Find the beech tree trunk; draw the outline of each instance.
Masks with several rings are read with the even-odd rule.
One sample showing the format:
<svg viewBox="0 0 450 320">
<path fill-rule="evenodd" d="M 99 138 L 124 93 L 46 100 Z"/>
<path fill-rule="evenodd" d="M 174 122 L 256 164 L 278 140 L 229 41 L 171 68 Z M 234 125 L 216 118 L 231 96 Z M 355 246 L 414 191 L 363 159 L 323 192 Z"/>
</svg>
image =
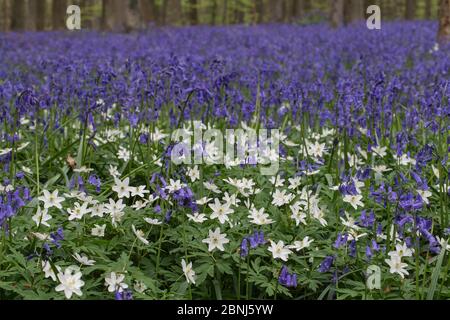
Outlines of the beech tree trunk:
<svg viewBox="0 0 450 320">
<path fill-rule="evenodd" d="M 52 28 L 55 30 L 60 30 L 65 28 L 66 16 L 67 4 L 67 0 L 53 0 L 52 3 Z"/>
<path fill-rule="evenodd" d="M 303 10 L 304 8 L 304 4 L 302 0 L 293 0 L 292 7 L 292 21 L 295 22 L 302 18 L 303 14 L 304 14 Z"/>
<path fill-rule="evenodd" d="M 163 24 L 174 25 L 182 23 L 182 11 L 181 4 L 180 0 L 164 0 L 164 17 L 165 23 Z"/>
<path fill-rule="evenodd" d="M 127 1 L 121 0 L 103 0 L 103 6 L 102 21 L 103 29 L 109 31 L 118 32 L 122 32 L 127 31 L 128 27 L 127 19 L 128 15 L 128 5 Z"/>
<path fill-rule="evenodd" d="M 26 26 L 25 21 L 26 23 L 25 13 L 26 9 L 25 4 L 25 0 L 13 0 L 12 4 L 11 17 L 11 29 L 14 30 L 24 30 Z"/>
<path fill-rule="evenodd" d="M 364 0 L 345 0 L 344 15 L 346 24 L 348 24 L 364 20 L 365 15 L 364 4 Z"/>
<path fill-rule="evenodd" d="M 425 3 L 425 17 L 427 20 L 431 20 L 432 12 L 432 1 L 430 0 L 426 0 Z"/>
<path fill-rule="evenodd" d="M 0 31 L 8 31 L 9 29 L 9 12 L 8 0 L 0 0 Z"/>
<path fill-rule="evenodd" d="M 450 42 L 450 0 L 440 0 L 439 9 L 439 25 L 438 38 L 438 42 L 442 44 Z"/>
<path fill-rule="evenodd" d="M 255 0 L 254 8 L 255 12 L 255 20 L 253 20 L 257 23 L 263 23 L 264 19 L 264 1 L 262 0 Z"/>
<path fill-rule="evenodd" d="M 269 1 L 270 21 L 271 22 L 282 22 L 283 18 L 283 2 L 280 0 L 276 0 L 278 1 Z"/>
<path fill-rule="evenodd" d="M 211 0 L 211 12 L 210 23 L 211 25 L 215 25 L 216 23 L 217 14 L 218 6 L 217 0 Z"/>
<path fill-rule="evenodd" d="M 46 25 L 47 13 L 47 5 L 46 1 L 38 0 L 28 0 L 31 1 L 35 1 L 36 3 L 36 15 L 35 13 L 36 19 L 36 28 L 38 31 L 45 30 L 47 23 Z"/>
<path fill-rule="evenodd" d="M 155 0 L 139 0 L 138 5 L 141 16 L 141 20 L 143 21 L 145 25 L 147 25 L 152 22 L 157 23 L 159 22 L 158 19 L 159 14 L 157 4 L 156 6 Z"/>
<path fill-rule="evenodd" d="M 406 0 L 405 17 L 406 20 L 411 20 L 415 19 L 416 13 L 416 7 L 417 5 L 416 0 Z"/>
<path fill-rule="evenodd" d="M 331 12 L 331 26 L 334 28 L 338 28 L 343 26 L 344 24 L 344 6 L 345 8 L 344 0 L 331 0 L 331 6 L 330 4 Z"/>
<path fill-rule="evenodd" d="M 189 21 L 190 25 L 196 25 L 199 23 L 198 19 L 198 15 L 197 0 L 189 0 Z"/>
</svg>

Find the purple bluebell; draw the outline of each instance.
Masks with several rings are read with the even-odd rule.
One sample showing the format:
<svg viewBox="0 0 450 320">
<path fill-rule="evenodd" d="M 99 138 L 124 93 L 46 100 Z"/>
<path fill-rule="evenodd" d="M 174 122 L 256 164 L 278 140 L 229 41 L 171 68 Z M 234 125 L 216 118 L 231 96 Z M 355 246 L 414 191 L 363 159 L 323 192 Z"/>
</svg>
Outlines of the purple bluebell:
<svg viewBox="0 0 450 320">
<path fill-rule="evenodd" d="M 101 181 L 99 177 L 93 174 L 91 174 L 88 179 L 88 183 L 96 187 L 96 192 L 99 193 L 100 193 L 101 189 Z"/>
<path fill-rule="evenodd" d="M 374 224 L 375 220 L 375 216 L 373 211 L 372 209 L 368 215 L 365 209 L 361 213 L 359 220 L 359 225 L 363 227 L 370 228 L 372 228 Z"/>
<path fill-rule="evenodd" d="M 297 274 L 295 273 L 290 273 L 287 267 L 288 266 L 283 265 L 278 280 L 279 283 L 284 286 L 288 288 L 296 288 L 298 283 L 297 282 Z"/>
<path fill-rule="evenodd" d="M 337 238 L 333 246 L 337 249 L 341 247 L 341 246 L 345 246 L 347 242 L 348 238 L 348 234 L 346 233 L 343 234 L 339 233 L 338 234 Z"/>
<path fill-rule="evenodd" d="M 59 227 L 56 232 L 54 232 L 50 233 L 50 238 L 52 239 L 52 243 L 58 248 L 62 247 L 61 246 L 61 241 L 64 240 L 64 231 L 62 227 Z"/>
<path fill-rule="evenodd" d="M 334 262 L 335 258 L 334 256 L 328 256 L 324 258 L 324 259 L 319 266 L 318 271 L 322 273 L 327 272 L 330 270 Z"/>
<path fill-rule="evenodd" d="M 356 257 L 357 249 L 357 245 L 356 240 L 352 240 L 349 245 L 349 250 L 348 254 L 349 256 L 354 258 Z"/>
<path fill-rule="evenodd" d="M 126 289 L 121 292 L 117 291 L 115 293 L 115 300 L 133 300 L 133 298 L 132 291 L 127 289 Z"/>
</svg>

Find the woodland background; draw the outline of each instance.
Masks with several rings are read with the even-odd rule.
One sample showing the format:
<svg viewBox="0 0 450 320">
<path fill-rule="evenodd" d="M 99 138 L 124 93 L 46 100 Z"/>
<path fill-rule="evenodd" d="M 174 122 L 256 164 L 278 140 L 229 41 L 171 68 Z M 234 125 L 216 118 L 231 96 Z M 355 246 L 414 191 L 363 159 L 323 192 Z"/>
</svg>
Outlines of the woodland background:
<svg viewBox="0 0 450 320">
<path fill-rule="evenodd" d="M 336 28 L 365 18 L 365 9 L 372 4 L 376 4 L 381 7 L 383 20 L 414 19 L 438 19 L 439 6 L 450 2 L 446 0 L 313 0 L 133 0 L 0 0 L 0 31 L 21 30 L 56 30 L 65 28 L 66 9 L 69 4 L 79 5 L 82 11 L 82 29 L 94 29 L 123 32 L 150 26 L 183 25 L 217 25 L 271 23 L 290 23 L 307 24 L 329 22 Z"/>
</svg>

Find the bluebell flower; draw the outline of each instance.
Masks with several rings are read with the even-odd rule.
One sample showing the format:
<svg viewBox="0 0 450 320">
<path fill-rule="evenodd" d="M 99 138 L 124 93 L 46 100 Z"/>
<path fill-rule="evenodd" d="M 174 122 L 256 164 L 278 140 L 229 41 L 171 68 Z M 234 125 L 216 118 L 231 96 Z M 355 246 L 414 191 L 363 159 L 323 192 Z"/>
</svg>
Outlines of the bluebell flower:
<svg viewBox="0 0 450 320">
<path fill-rule="evenodd" d="M 376 234 L 379 235 L 381 235 L 383 233 L 382 224 L 380 223 L 378 223 Z"/>
<path fill-rule="evenodd" d="M 101 180 L 97 176 L 92 174 L 92 175 L 89 176 L 88 180 L 89 184 L 90 184 L 96 187 L 96 191 L 98 194 L 101 190 Z"/>
<path fill-rule="evenodd" d="M 240 247 L 240 256 L 243 257 L 247 257 L 249 253 L 248 239 L 245 236 L 242 240 Z"/>
<path fill-rule="evenodd" d="M 319 267 L 318 271 L 322 273 L 327 272 L 329 271 L 332 266 L 335 259 L 335 257 L 333 256 L 328 256 L 324 258 L 324 259 L 319 266 Z"/>
<path fill-rule="evenodd" d="M 53 252 L 48 243 L 44 243 L 43 246 L 46 255 L 49 256 L 53 254 Z"/>
<path fill-rule="evenodd" d="M 375 216 L 373 210 L 371 210 L 369 215 L 368 216 L 366 210 L 363 210 L 361 213 L 359 221 L 359 225 L 363 227 L 369 228 L 373 227 L 375 220 Z"/>
<path fill-rule="evenodd" d="M 20 171 L 16 173 L 16 178 L 20 180 L 24 178 L 24 173 L 21 171 Z"/>
<path fill-rule="evenodd" d="M 126 289 L 121 292 L 117 291 L 115 293 L 115 300 L 132 300 L 133 298 L 132 291 L 127 289 Z"/>
<path fill-rule="evenodd" d="M 142 144 L 147 144 L 149 139 L 149 135 L 145 133 L 142 133 L 139 137 L 139 142 Z"/>
<path fill-rule="evenodd" d="M 167 210 L 165 216 L 164 220 L 165 220 L 166 223 L 169 223 L 171 219 L 172 215 L 172 210 Z"/>
<path fill-rule="evenodd" d="M 252 235 L 244 237 L 241 243 L 241 257 L 246 257 L 249 253 L 249 248 L 254 249 L 258 247 L 259 245 L 263 245 L 267 242 L 265 240 L 263 231 L 255 231 Z"/>
<path fill-rule="evenodd" d="M 52 243 L 58 248 L 62 247 L 61 246 L 61 241 L 64 240 L 64 235 L 63 228 L 61 227 L 59 227 L 56 232 L 50 233 L 50 238 L 52 239 Z"/>
<path fill-rule="evenodd" d="M 370 261 L 373 255 L 371 249 L 369 245 L 367 245 L 366 248 L 366 252 L 365 252 L 367 260 Z"/>
<path fill-rule="evenodd" d="M 422 168 L 427 166 L 427 165 L 432 159 L 434 148 L 433 146 L 426 144 L 428 145 L 423 146 L 421 150 L 417 153 L 415 158 L 416 162 L 416 166 L 419 170 Z"/>
<path fill-rule="evenodd" d="M 357 245 L 356 240 L 352 240 L 349 245 L 349 253 L 348 253 L 350 257 L 356 257 L 356 250 Z"/>
<path fill-rule="evenodd" d="M 348 238 L 348 234 L 346 233 L 342 234 L 340 233 L 339 232 L 336 240 L 334 244 L 334 247 L 337 249 L 341 247 L 342 245 L 346 245 Z"/>
<path fill-rule="evenodd" d="M 401 208 L 406 211 L 414 211 L 422 209 L 423 205 L 423 201 L 421 197 L 418 195 L 416 196 L 411 193 L 406 193 L 408 194 L 405 194 L 400 197 L 400 201 L 399 203 Z"/>
<path fill-rule="evenodd" d="M 283 265 L 278 280 L 279 283 L 284 286 L 290 288 L 296 288 L 298 283 L 297 282 L 297 274 L 293 273 L 290 273 L 288 269 L 285 265 Z"/>
<path fill-rule="evenodd" d="M 372 250 L 377 252 L 380 251 L 380 248 L 378 244 L 374 238 L 372 241 Z"/>
</svg>

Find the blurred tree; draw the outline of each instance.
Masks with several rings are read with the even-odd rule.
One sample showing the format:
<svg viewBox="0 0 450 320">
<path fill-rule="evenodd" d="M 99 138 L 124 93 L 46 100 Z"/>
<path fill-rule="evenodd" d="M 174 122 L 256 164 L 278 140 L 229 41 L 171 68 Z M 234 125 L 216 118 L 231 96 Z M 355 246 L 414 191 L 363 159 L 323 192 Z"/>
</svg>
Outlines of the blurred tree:
<svg viewBox="0 0 450 320">
<path fill-rule="evenodd" d="M 217 0 L 211 0 L 211 4 L 210 11 L 211 11 L 210 22 L 211 25 L 215 25 L 217 22 L 216 23 L 217 17 L 218 5 Z"/>
<path fill-rule="evenodd" d="M 417 5 L 416 0 L 406 0 L 405 15 L 405 19 L 410 20 L 411 20 L 415 19 L 416 15 L 416 11 Z"/>
<path fill-rule="evenodd" d="M 163 0 L 163 25 L 169 24 L 170 25 L 176 25 L 183 24 L 182 14 L 182 10 L 181 1 L 179 0 Z"/>
<path fill-rule="evenodd" d="M 432 15 L 432 1 L 430 0 L 425 0 L 425 19 L 430 20 Z"/>
<path fill-rule="evenodd" d="M 37 29 L 37 21 L 43 18 L 43 16 L 39 17 L 37 11 L 37 4 L 38 2 L 42 2 L 42 0 L 28 0 L 25 12 L 25 20 L 26 30 L 32 31 L 36 31 Z"/>
<path fill-rule="evenodd" d="M 232 20 L 234 24 L 240 24 L 244 23 L 245 14 L 244 13 L 245 8 L 244 7 L 244 3 L 240 0 L 234 0 L 232 3 Z"/>
<path fill-rule="evenodd" d="M 102 0 L 81 0 L 80 5 L 82 16 L 82 29 L 98 29 L 100 26 L 100 17 L 102 13 Z"/>
<path fill-rule="evenodd" d="M 35 13 L 36 19 L 36 28 L 38 31 L 45 30 L 47 23 L 46 25 L 47 19 L 47 1 L 45 0 L 28 0 L 36 2 L 35 9 L 36 15 Z"/>
<path fill-rule="evenodd" d="M 53 0 L 52 3 L 52 26 L 53 30 L 57 30 L 66 28 L 65 27 L 66 16 L 67 4 L 67 0 Z"/>
<path fill-rule="evenodd" d="M 269 0 L 269 6 L 270 22 L 282 22 L 283 18 L 283 0 Z"/>
<path fill-rule="evenodd" d="M 290 0 L 279 0 L 281 1 L 282 15 L 281 22 L 285 23 L 289 22 L 292 15 L 292 11 L 291 13 L 292 8 L 290 6 Z"/>
<path fill-rule="evenodd" d="M 343 26 L 344 24 L 344 6 L 345 8 L 344 0 L 331 0 L 330 8 L 331 10 L 331 26 L 334 28 L 338 28 Z"/>
<path fill-rule="evenodd" d="M 77 4 L 81 6 L 82 12 L 82 28 L 121 31 L 127 31 L 133 28 L 142 28 L 153 22 L 159 25 L 209 24 L 258 23 L 272 22 L 279 23 L 319 23 L 328 20 L 334 28 L 364 19 L 366 7 L 374 3 L 382 8 L 383 19 L 410 19 L 419 18 L 432 19 L 436 17 L 437 4 L 440 0 L 299 0 L 69 0 L 0 0 L 0 30 L 7 30 L 12 28 L 16 30 L 26 30 L 65 29 L 66 9 L 69 4 Z M 331 12 L 328 19 L 326 12 Z"/>
<path fill-rule="evenodd" d="M 14 30 L 25 30 L 26 24 L 25 25 L 26 21 L 25 13 L 26 9 L 25 4 L 25 0 L 13 0 L 12 4 L 11 17 L 11 29 Z"/>
<path fill-rule="evenodd" d="M 364 6 L 364 0 L 347 0 L 345 1 L 344 12 L 344 16 L 345 24 L 348 24 L 363 20 L 364 20 L 364 15 L 365 11 Z"/>
<path fill-rule="evenodd" d="M 450 42 L 450 0 L 440 0 L 439 7 L 439 21 L 438 42 L 442 44 Z"/>
<path fill-rule="evenodd" d="M 7 4 L 7 0 L 0 0 L 0 31 L 8 31 L 8 19 Z"/>
<path fill-rule="evenodd" d="M 262 0 L 256 0 L 255 3 L 255 9 L 256 23 L 263 23 L 264 21 L 264 1 Z"/>
<path fill-rule="evenodd" d="M 293 0 L 292 3 L 292 22 L 295 22 L 299 20 L 303 17 L 304 11 L 304 1 L 302 0 Z"/>
<path fill-rule="evenodd" d="M 223 5 L 222 20 L 222 24 L 227 24 L 228 22 L 228 0 L 223 0 Z"/>
<path fill-rule="evenodd" d="M 304 12 L 308 12 L 311 11 L 312 7 L 312 5 L 311 0 L 303 0 L 303 6 Z"/>
<path fill-rule="evenodd" d="M 198 5 L 197 0 L 189 0 L 189 6 L 188 10 L 189 22 L 190 25 L 196 25 L 199 23 L 198 12 Z"/>
<path fill-rule="evenodd" d="M 138 3 L 139 9 L 141 16 L 141 18 L 145 25 L 147 25 L 152 22 L 157 23 L 158 23 L 158 15 L 159 17 L 158 7 L 155 2 L 155 0 L 139 0 Z"/>
<path fill-rule="evenodd" d="M 102 29 L 109 31 L 120 32 L 127 31 L 129 27 L 127 20 L 128 16 L 127 9 L 128 11 L 128 2 L 123 0 L 103 0 L 102 4 L 103 8 L 102 13 Z"/>
</svg>

